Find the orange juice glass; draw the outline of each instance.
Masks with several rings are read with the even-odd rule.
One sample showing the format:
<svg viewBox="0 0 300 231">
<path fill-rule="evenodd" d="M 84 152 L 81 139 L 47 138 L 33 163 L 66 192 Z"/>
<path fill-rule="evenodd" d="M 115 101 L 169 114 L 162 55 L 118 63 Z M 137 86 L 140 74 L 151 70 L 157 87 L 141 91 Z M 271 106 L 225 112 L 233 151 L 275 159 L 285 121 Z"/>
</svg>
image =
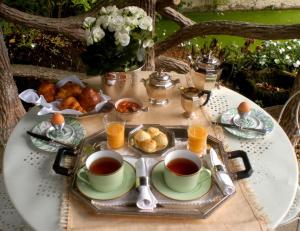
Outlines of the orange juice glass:
<svg viewBox="0 0 300 231">
<path fill-rule="evenodd" d="M 188 149 L 193 152 L 201 154 L 204 154 L 207 146 L 207 139 L 208 133 L 206 129 L 200 125 L 192 125 L 188 127 Z"/>
<path fill-rule="evenodd" d="M 123 121 L 118 120 L 115 116 L 110 115 L 106 115 L 104 118 L 104 123 L 106 131 L 107 137 L 107 145 L 112 149 L 116 149 L 120 148 L 124 146 L 125 134 L 125 122 Z"/>
</svg>

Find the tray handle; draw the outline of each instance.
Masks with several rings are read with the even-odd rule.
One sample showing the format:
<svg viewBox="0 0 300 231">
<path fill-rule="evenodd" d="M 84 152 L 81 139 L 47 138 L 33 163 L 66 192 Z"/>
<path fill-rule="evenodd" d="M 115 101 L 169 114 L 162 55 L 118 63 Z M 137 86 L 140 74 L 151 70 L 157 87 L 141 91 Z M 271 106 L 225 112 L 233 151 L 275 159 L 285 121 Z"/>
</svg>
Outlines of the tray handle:
<svg viewBox="0 0 300 231">
<path fill-rule="evenodd" d="M 59 149 L 54 162 L 53 167 L 52 167 L 55 172 L 55 173 L 66 176 L 70 176 L 72 174 L 72 170 L 62 166 L 61 167 L 61 163 L 65 155 L 66 156 L 75 156 L 75 151 L 76 150 L 69 148 L 64 147 Z"/>
<path fill-rule="evenodd" d="M 241 171 L 233 172 L 232 174 L 234 175 L 235 179 L 239 180 L 242 179 L 247 178 L 251 176 L 253 172 L 253 170 L 246 152 L 241 150 L 235 150 L 237 151 L 228 152 L 228 159 L 231 159 L 242 158 L 242 159 L 245 169 Z"/>
</svg>

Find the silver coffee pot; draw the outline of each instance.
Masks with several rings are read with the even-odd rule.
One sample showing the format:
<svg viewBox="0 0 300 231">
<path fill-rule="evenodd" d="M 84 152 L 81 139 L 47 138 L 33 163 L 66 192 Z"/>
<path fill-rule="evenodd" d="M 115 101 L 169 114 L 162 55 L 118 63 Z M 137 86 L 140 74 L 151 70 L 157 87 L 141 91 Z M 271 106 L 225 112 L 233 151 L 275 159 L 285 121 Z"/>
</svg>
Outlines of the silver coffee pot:
<svg viewBox="0 0 300 231">
<path fill-rule="evenodd" d="M 171 93 L 172 88 L 178 83 L 181 81 L 178 79 L 172 80 L 170 75 L 167 73 L 161 71 L 159 72 L 155 72 L 151 74 L 150 75 L 148 79 L 142 79 L 142 83 L 143 82 L 145 87 L 151 104 L 160 105 L 165 105 L 168 103 Z"/>
<path fill-rule="evenodd" d="M 190 55 L 191 75 L 192 81 L 195 87 L 199 89 L 204 90 L 202 89 L 210 90 L 214 88 L 221 75 L 222 70 L 220 67 L 220 60 L 209 53 L 208 55 L 196 56 L 195 60 L 192 60 Z"/>
</svg>

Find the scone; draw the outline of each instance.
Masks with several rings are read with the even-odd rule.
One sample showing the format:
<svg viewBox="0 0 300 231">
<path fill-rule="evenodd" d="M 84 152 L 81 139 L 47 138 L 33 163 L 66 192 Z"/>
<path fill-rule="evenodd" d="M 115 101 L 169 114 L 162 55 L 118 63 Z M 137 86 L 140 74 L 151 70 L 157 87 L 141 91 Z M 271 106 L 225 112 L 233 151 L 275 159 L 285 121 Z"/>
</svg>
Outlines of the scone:
<svg viewBox="0 0 300 231">
<path fill-rule="evenodd" d="M 157 144 L 155 140 L 149 139 L 144 141 L 143 141 L 139 143 L 139 148 L 146 152 L 151 153 L 155 152 L 157 147 Z"/>
<path fill-rule="evenodd" d="M 151 138 L 150 134 L 146 132 L 143 130 L 138 130 L 134 135 L 134 140 L 138 143 L 148 140 L 152 139 Z"/>
<path fill-rule="evenodd" d="M 166 135 L 167 134 L 165 134 L 161 132 L 161 134 L 160 132 L 157 136 L 153 137 L 153 140 L 155 140 L 157 144 L 157 149 L 161 149 L 165 148 L 168 144 L 168 139 Z"/>
<path fill-rule="evenodd" d="M 158 128 L 153 127 L 149 127 L 147 130 L 147 131 L 150 135 L 152 139 L 154 137 L 158 135 L 159 135 L 160 131 Z"/>
</svg>

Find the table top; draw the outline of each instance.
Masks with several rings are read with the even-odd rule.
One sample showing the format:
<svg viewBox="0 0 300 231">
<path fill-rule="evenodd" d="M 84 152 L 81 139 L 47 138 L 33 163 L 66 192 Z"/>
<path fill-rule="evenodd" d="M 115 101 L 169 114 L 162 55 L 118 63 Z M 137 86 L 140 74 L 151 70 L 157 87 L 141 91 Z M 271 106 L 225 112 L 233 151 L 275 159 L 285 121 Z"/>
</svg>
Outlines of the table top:
<svg viewBox="0 0 300 231">
<path fill-rule="evenodd" d="M 52 168 L 55 157 L 55 153 L 49 153 L 36 149 L 32 144 L 25 132 L 48 117 L 36 115 L 38 108 L 34 108 L 23 117 L 14 130 L 7 144 L 4 155 L 3 170 L 5 184 L 9 195 L 16 208 L 28 224 L 29 224 L 36 230 L 41 230 L 48 231 L 58 230 L 61 198 L 63 190 L 63 176 L 55 174 Z M 238 138 L 224 131 L 225 136 L 224 143 L 231 150 L 243 149 L 247 152 L 254 171 L 253 175 L 250 178 L 246 179 L 256 195 L 257 201 L 269 218 L 269 228 L 275 228 L 285 216 L 293 201 L 295 196 L 298 183 L 298 168 L 297 161 L 294 149 L 285 133 L 275 120 L 272 119 L 275 125 L 273 132 L 262 139 L 254 140 L 250 140 Z M 254 109 L 264 111 L 259 106 L 237 93 L 224 87 L 213 90 L 213 95 L 210 100 L 208 106 L 210 108 L 213 119 L 217 119 L 221 114 L 231 108 L 237 107 L 240 102 L 247 100 Z"/>
</svg>

